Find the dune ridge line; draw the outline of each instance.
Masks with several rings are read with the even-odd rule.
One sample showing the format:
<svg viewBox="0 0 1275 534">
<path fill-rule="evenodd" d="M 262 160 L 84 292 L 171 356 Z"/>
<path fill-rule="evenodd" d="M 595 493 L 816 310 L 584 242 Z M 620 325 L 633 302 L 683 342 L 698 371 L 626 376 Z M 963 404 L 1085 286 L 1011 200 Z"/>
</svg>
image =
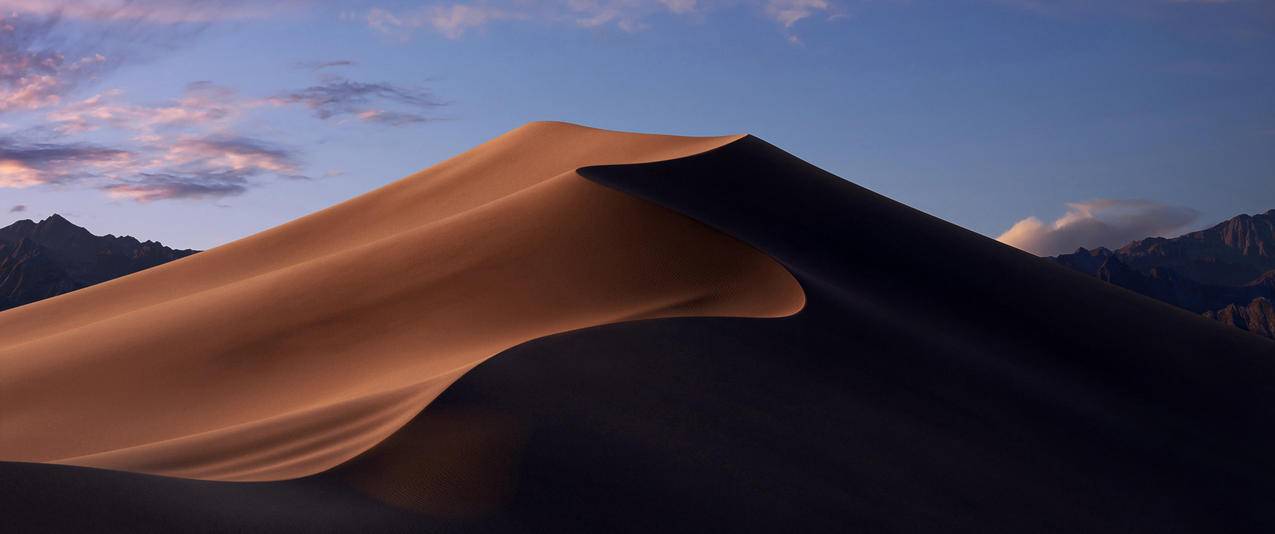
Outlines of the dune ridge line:
<svg viewBox="0 0 1275 534">
<path fill-rule="evenodd" d="M 805 304 L 802 288 L 782 266 L 754 248 L 677 213 L 586 180 L 576 169 L 604 163 L 646 163 L 696 155 L 741 137 L 694 138 L 611 132 L 561 123 L 531 123 L 430 168 L 349 201 L 224 246 L 136 274 L 0 314 L 0 405 L 0 460 L 57 463 L 211 480 L 260 481 L 296 478 L 326 470 L 375 445 L 414 416 L 466 370 L 513 345 L 555 333 L 627 320 L 682 316 L 780 317 L 796 313 Z"/>
</svg>

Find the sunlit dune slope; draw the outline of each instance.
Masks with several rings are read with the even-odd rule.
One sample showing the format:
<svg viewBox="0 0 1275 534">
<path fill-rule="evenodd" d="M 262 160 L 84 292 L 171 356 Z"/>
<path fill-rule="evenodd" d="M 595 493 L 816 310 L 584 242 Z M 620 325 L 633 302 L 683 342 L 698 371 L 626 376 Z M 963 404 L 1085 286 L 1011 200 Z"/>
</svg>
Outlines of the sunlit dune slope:
<svg viewBox="0 0 1275 534">
<path fill-rule="evenodd" d="M 773 317 L 793 314 L 805 304 L 802 289 L 784 268 L 754 248 L 664 208 L 585 180 L 574 171 L 589 165 L 649 162 L 697 154 L 734 141 L 737 137 L 695 138 L 615 133 L 560 123 L 535 123 L 513 131 L 441 164 L 352 200 L 254 236 L 164 266 L 0 314 L 0 460 L 71 464 L 212 480 L 275 480 L 321 472 L 368 449 L 403 425 L 467 370 L 511 346 L 549 334 L 634 319 L 699 315 Z"/>
</svg>

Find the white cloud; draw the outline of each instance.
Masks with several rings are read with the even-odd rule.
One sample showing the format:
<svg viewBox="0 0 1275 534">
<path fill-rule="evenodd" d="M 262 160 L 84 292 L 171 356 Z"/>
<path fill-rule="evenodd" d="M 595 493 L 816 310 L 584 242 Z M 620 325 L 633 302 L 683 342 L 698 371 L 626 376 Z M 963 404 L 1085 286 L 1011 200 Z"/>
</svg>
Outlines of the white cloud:
<svg viewBox="0 0 1275 534">
<path fill-rule="evenodd" d="M 1164 235 L 1183 230 L 1197 219 L 1199 213 L 1190 208 L 1166 205 L 1144 200 L 1097 199 L 1085 202 L 1069 203 L 1067 212 L 1052 223 L 1046 223 L 1033 216 L 1019 221 L 996 239 L 1031 253 L 1043 256 L 1069 253 L 1080 247 L 1116 247 L 1141 238 Z"/>
<path fill-rule="evenodd" d="M 832 8 L 831 3 L 826 0 L 768 0 L 766 7 L 767 14 L 786 28 L 790 28 L 799 21 L 810 17 L 818 13 L 828 13 Z"/>
</svg>

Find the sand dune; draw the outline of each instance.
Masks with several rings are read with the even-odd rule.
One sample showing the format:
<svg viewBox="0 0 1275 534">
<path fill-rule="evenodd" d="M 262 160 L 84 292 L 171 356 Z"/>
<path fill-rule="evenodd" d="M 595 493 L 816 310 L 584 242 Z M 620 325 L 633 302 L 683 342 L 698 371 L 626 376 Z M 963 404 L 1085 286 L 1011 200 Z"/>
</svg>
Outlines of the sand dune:
<svg viewBox="0 0 1275 534">
<path fill-rule="evenodd" d="M 353 200 L 261 234 L 174 263 L 0 315 L 0 407 L 0 460 L 72 464 L 214 480 L 274 480 L 308 475 L 327 469 L 371 447 L 410 419 L 466 370 L 507 348 L 549 334 L 625 320 L 692 315 L 779 317 L 800 310 L 805 296 L 785 269 L 754 249 L 673 212 L 586 181 L 573 171 L 592 164 L 654 161 L 692 154 L 729 142 L 734 138 L 685 138 L 613 133 L 556 123 L 538 123 L 523 127 L 444 163 Z"/>
<path fill-rule="evenodd" d="M 0 465 L 0 504 L 9 523 L 37 531 L 554 532 L 1269 532 L 1274 530 L 1275 356 L 1268 341 L 1109 285 L 919 212 L 833 176 L 752 136 L 694 139 L 618 134 L 555 123 L 525 127 L 404 181 L 264 234 L 146 272 L 0 315 L 1 434 Z"/>
</svg>

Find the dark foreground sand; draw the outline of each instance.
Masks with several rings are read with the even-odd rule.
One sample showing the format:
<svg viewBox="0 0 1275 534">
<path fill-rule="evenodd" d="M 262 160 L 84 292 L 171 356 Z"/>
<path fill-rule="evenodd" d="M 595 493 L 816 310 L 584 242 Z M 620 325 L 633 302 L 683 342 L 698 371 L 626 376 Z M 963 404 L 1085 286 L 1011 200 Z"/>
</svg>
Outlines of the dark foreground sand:
<svg viewBox="0 0 1275 534">
<path fill-rule="evenodd" d="M 358 252 L 364 262 L 408 246 L 404 267 L 362 275 L 357 260 L 314 278 L 287 275 L 237 296 L 145 316 L 129 345 L 112 346 L 96 314 L 125 317 L 169 304 L 161 297 L 130 301 L 130 287 L 222 293 L 225 280 L 268 276 L 286 262 L 257 259 L 258 275 L 231 261 L 206 269 L 198 282 L 174 273 L 199 257 L 0 315 L 0 451 L 6 459 L 77 464 L 0 463 L 0 508 L 17 531 L 647 531 L 658 530 L 904 532 L 1262 532 L 1274 530 L 1275 344 L 1099 282 L 940 221 L 831 176 L 755 138 L 647 138 L 542 123 L 510 133 L 498 163 L 517 176 L 558 171 L 536 194 L 502 192 L 436 216 L 471 219 L 495 198 L 529 199 L 518 214 L 466 234 L 452 250 L 378 219 L 375 213 L 438 212 L 467 199 L 464 167 L 449 181 L 346 209 L 359 199 L 265 234 L 254 254 L 322 258 L 390 238 L 399 246 Z M 311 324 L 289 315 L 315 305 L 307 293 L 339 295 L 331 318 L 315 318 L 312 340 L 287 334 Z M 130 392 L 116 392 L 112 368 L 157 345 Z M 168 341 L 148 331 L 179 309 L 206 320 Z M 161 365 L 194 353 L 193 362 L 226 372 L 150 387 L 193 364 Z M 329 228 L 372 228 L 364 238 L 313 238 L 316 218 Z M 234 328 L 263 316 L 284 324 L 250 339 Z M 375 394 L 324 397 L 350 381 Z M 65 352 L 79 337 L 117 348 Z M 453 278 L 428 276 L 441 271 L 473 282 L 442 298 Z M 263 295 L 302 306 L 260 311 Z M 78 464 L 227 481 L 197 480 L 82 467 Z M 571 158 L 559 157 L 579 144 L 575 135 L 597 140 Z M 59 374 L 88 368 L 97 379 L 65 380 Z M 561 165 L 654 161 L 667 162 L 560 169 Z M 367 328 L 404 325 L 389 341 Z M 235 416 L 249 421 L 228 434 L 217 427 Z M 500 239 L 510 233 L 535 237 L 531 246 Z M 548 153 L 558 165 L 514 161 Z M 442 191 L 454 194 L 435 205 L 420 202 Z M 448 162 L 421 174 L 440 173 L 464 164 Z M 436 380 L 400 396 L 426 374 Z M 280 393 L 281 379 L 303 393 Z M 328 398 L 370 400 L 305 404 Z"/>
</svg>

